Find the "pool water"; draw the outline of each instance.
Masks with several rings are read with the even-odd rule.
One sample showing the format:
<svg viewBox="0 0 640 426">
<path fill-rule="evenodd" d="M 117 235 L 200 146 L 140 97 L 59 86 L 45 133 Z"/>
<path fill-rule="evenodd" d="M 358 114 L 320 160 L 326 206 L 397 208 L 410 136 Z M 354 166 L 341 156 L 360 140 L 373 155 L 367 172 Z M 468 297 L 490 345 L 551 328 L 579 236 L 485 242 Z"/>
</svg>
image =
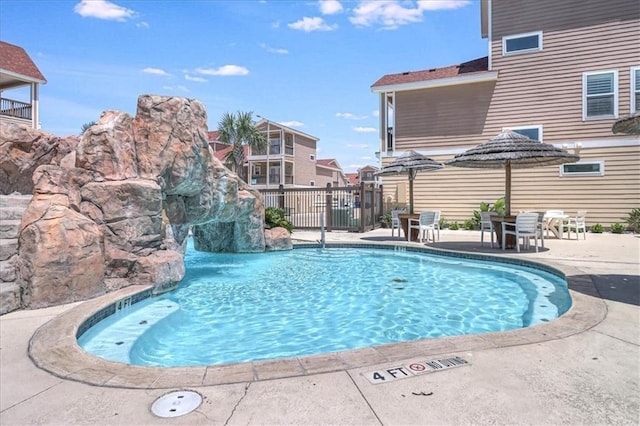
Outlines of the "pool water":
<svg viewBox="0 0 640 426">
<path fill-rule="evenodd" d="M 352 248 L 301 248 L 290 251 L 253 254 L 217 254 L 197 252 L 190 247 L 185 258 L 187 274 L 177 289 L 163 295 L 146 299 L 103 320 L 80 336 L 79 343 L 86 351 L 111 360 L 138 365 L 157 366 L 183 366 L 210 365 L 318 354 L 418 339 L 511 330 L 553 320 L 569 309 L 571 302 L 565 279 L 542 270 L 501 263 L 457 258 L 400 250 Z"/>
</svg>

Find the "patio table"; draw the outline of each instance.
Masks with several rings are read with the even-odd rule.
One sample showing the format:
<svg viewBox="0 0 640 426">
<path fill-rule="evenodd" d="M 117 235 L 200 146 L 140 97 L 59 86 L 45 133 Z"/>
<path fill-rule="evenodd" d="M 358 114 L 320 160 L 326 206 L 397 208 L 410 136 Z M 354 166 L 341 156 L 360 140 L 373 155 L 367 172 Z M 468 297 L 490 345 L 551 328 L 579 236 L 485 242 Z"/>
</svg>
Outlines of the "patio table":
<svg viewBox="0 0 640 426">
<path fill-rule="evenodd" d="M 492 216 L 491 219 L 495 235 L 496 235 L 498 247 L 502 249 L 502 222 L 515 223 L 516 219 L 516 215 L 507 215 L 505 216 Z M 508 249 L 514 249 L 516 246 L 516 240 L 515 235 L 509 234 L 506 235 L 505 248 Z"/>
<path fill-rule="evenodd" d="M 411 238 L 409 238 L 409 232 L 408 234 L 409 224 L 408 226 L 409 219 L 419 219 L 420 215 L 418 214 L 404 213 L 400 213 L 398 216 L 406 241 L 417 241 L 419 232 L 416 228 L 412 229 Z"/>
<path fill-rule="evenodd" d="M 565 214 L 551 213 L 547 213 L 544 217 L 544 228 L 546 232 L 546 236 L 548 236 L 550 231 L 556 238 L 561 239 L 563 238 L 564 220 L 568 218 L 569 216 Z"/>
</svg>

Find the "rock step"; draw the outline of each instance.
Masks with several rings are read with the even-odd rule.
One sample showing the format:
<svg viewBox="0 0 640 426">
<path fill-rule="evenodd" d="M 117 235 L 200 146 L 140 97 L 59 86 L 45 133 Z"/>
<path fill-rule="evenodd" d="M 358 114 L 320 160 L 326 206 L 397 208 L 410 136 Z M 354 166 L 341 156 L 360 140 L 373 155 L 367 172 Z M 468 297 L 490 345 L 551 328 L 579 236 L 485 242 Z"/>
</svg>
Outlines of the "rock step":
<svg viewBox="0 0 640 426">
<path fill-rule="evenodd" d="M 25 211 L 25 209 L 21 207 L 0 207 L 0 220 L 4 221 L 5 220 L 16 220 L 20 221 Z"/>
<path fill-rule="evenodd" d="M 14 282 L 6 283 L 0 282 L 0 315 L 19 309 L 20 309 L 20 288 L 18 284 Z"/>
<path fill-rule="evenodd" d="M 21 221 L 19 220 L 0 220 L 0 239 L 13 239 L 18 238 L 19 234 L 19 230 Z"/>
<path fill-rule="evenodd" d="M 16 238 L 14 239 L 0 239 L 0 261 L 7 260 L 17 253 L 18 247 L 18 239 Z"/>
<path fill-rule="evenodd" d="M 0 209 L 7 207 L 20 207 L 26 210 L 32 198 L 32 195 L 0 195 Z"/>
</svg>

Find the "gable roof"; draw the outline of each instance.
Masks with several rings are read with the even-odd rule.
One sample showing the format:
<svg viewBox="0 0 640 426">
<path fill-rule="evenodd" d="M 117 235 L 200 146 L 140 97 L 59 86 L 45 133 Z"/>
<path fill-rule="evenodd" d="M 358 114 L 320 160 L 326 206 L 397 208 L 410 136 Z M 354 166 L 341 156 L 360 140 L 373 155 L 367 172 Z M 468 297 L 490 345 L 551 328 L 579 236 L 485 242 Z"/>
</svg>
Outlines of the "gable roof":
<svg viewBox="0 0 640 426">
<path fill-rule="evenodd" d="M 358 185 L 359 183 L 359 173 L 346 173 L 345 175 L 350 185 Z"/>
<path fill-rule="evenodd" d="M 208 138 L 209 142 L 219 141 L 219 131 L 215 130 L 216 131 L 208 131 Z"/>
<path fill-rule="evenodd" d="M 316 161 L 316 165 L 322 167 L 336 170 L 343 171 L 342 170 L 336 159 L 317 159 Z"/>
<path fill-rule="evenodd" d="M 371 86 L 372 91 L 376 92 L 380 92 L 387 88 L 391 87 L 396 90 L 401 89 L 415 89 L 424 87 L 437 86 L 449 84 L 459 84 L 465 82 L 473 82 L 497 78 L 497 73 L 488 71 L 488 57 L 483 57 L 462 63 L 445 67 L 416 71 L 410 71 L 394 74 L 389 74 L 382 77 Z"/>
<path fill-rule="evenodd" d="M 223 163 L 225 163 L 227 154 L 234 149 L 232 145 L 230 145 L 220 150 L 213 152 L 214 157 L 215 157 Z M 249 146 L 247 145 L 243 145 L 244 156 L 245 160 L 245 164 L 247 163 L 247 159 L 249 151 Z"/>
<path fill-rule="evenodd" d="M 14 78 L 6 80 L 18 79 L 24 81 L 45 84 L 46 79 L 32 60 L 23 48 L 0 40 L 0 73 L 7 74 Z M 0 88 L 7 82 L 3 77 L 0 81 Z M 16 86 L 14 83 L 6 87 Z"/>
</svg>

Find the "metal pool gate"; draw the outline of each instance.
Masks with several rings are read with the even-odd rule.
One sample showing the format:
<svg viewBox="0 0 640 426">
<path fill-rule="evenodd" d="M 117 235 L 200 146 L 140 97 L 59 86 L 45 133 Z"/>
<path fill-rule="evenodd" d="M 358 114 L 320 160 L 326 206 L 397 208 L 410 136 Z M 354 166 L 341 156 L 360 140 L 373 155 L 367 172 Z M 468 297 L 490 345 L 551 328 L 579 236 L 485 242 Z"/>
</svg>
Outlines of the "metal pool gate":
<svg viewBox="0 0 640 426">
<path fill-rule="evenodd" d="M 330 183 L 324 188 L 284 188 L 282 184 L 278 189 L 260 189 L 266 207 L 276 207 L 284 210 L 287 218 L 293 225 L 294 229 L 320 229 L 323 221 L 327 231 L 338 230 L 343 230 L 355 232 L 363 232 L 380 227 L 380 219 L 383 213 L 383 197 L 382 187 L 364 183 L 358 186 L 332 187 Z"/>
</svg>

